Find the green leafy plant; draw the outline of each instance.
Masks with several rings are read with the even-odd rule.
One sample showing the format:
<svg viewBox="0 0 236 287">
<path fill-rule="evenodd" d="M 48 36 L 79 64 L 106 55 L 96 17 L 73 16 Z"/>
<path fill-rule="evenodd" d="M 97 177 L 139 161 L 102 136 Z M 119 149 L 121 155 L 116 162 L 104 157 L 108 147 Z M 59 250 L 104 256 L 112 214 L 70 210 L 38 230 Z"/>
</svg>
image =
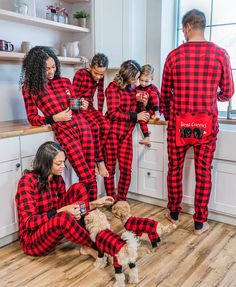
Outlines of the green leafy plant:
<svg viewBox="0 0 236 287">
<path fill-rule="evenodd" d="M 82 18 L 87 18 L 91 15 L 85 10 L 81 10 L 79 11 L 78 11 L 73 14 L 73 18 L 79 19 Z"/>
</svg>

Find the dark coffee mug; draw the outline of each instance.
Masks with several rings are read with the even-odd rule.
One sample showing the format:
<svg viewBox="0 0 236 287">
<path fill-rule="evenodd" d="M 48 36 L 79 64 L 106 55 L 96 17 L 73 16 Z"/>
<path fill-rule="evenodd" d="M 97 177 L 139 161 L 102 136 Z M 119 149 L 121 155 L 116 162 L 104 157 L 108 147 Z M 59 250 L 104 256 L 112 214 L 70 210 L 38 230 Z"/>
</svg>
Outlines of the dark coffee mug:
<svg viewBox="0 0 236 287">
<path fill-rule="evenodd" d="M 70 104 L 69 105 L 71 110 L 79 110 L 81 106 L 81 100 L 78 98 L 70 98 L 69 101 Z"/>
<path fill-rule="evenodd" d="M 3 51 L 10 52 L 14 50 L 14 46 L 11 42 L 3 40 L 0 40 L 0 51 Z"/>
</svg>

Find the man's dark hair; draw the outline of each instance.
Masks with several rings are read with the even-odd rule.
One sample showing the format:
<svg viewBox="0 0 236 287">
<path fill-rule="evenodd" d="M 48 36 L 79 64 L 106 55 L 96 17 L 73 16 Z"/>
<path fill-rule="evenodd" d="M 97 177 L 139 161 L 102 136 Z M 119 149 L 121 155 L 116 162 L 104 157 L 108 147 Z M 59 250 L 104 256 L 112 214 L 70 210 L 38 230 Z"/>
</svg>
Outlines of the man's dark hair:
<svg viewBox="0 0 236 287">
<path fill-rule="evenodd" d="M 107 56 L 105 54 L 101 53 L 96 53 L 98 54 L 95 54 L 91 61 L 91 66 L 93 67 L 97 66 L 95 67 L 101 67 L 108 68 L 109 61 Z"/>
<path fill-rule="evenodd" d="M 193 29 L 197 29 L 204 30 L 206 26 L 206 18 L 204 13 L 196 9 L 192 9 L 185 14 L 182 19 L 182 25 L 184 28 L 187 24 L 191 24 L 190 25 Z"/>
</svg>

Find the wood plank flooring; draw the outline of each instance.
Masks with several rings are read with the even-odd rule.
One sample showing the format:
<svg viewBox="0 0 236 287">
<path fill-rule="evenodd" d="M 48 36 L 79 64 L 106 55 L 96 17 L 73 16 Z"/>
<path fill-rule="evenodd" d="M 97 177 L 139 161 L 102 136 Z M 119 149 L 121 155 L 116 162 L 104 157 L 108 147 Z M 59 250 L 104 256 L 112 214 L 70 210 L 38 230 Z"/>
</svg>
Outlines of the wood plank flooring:
<svg viewBox="0 0 236 287">
<path fill-rule="evenodd" d="M 140 283 L 135 286 L 144 287 L 152 287 L 156 286 L 165 287 L 211 287 L 215 286 L 226 287 L 236 287 L 236 227 L 211 221 L 210 222 L 210 231 L 200 237 L 193 235 L 193 223 L 191 215 L 181 213 L 180 224 L 176 230 L 169 234 L 162 236 L 162 240 L 158 249 L 155 253 L 150 252 L 150 243 L 145 235 L 142 236 L 140 242 L 138 263 Z M 102 270 L 96 270 L 93 266 L 93 259 L 80 254 L 79 247 L 69 242 L 65 242 L 58 246 L 55 252 L 45 257 L 31 257 L 24 254 L 21 250 L 18 241 L 0 249 L 0 287 L 72 287 L 102 287 L 106 286 L 111 287 L 113 284 L 113 267 L 109 266 Z M 166 209 L 152 205 L 132 200 L 129 200 L 133 215 L 151 217 L 163 223 L 167 225 L 167 221 L 164 216 Z M 103 209 L 112 225 L 113 230 L 117 232 L 123 231 L 119 220 L 113 217 L 110 211 Z M 126 284 L 130 287 L 134 285 Z"/>
</svg>

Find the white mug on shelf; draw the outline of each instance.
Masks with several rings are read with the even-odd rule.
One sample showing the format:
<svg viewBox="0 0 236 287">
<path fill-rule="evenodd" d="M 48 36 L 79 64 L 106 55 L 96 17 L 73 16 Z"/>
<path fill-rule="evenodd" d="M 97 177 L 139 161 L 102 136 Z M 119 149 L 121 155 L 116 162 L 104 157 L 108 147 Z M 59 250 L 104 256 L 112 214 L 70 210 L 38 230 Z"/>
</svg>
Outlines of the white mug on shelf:
<svg viewBox="0 0 236 287">
<path fill-rule="evenodd" d="M 21 51 L 22 53 L 26 53 L 29 52 L 29 51 L 32 47 L 31 43 L 27 41 L 22 41 L 21 46 Z"/>
</svg>

